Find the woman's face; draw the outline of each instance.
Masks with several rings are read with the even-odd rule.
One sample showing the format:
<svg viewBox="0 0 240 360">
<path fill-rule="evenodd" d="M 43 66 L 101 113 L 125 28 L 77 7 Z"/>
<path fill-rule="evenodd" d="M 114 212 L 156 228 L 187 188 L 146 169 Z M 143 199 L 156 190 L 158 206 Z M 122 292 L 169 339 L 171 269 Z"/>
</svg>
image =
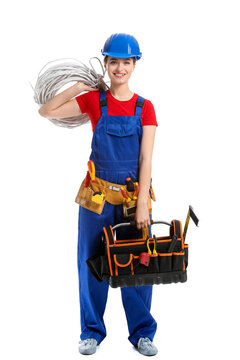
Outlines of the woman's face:
<svg viewBox="0 0 240 360">
<path fill-rule="evenodd" d="M 111 57 L 109 56 L 104 64 L 109 76 L 111 83 L 118 84 L 122 84 L 127 83 L 131 75 L 135 68 L 135 64 L 133 60 L 133 58 L 117 58 Z"/>
</svg>

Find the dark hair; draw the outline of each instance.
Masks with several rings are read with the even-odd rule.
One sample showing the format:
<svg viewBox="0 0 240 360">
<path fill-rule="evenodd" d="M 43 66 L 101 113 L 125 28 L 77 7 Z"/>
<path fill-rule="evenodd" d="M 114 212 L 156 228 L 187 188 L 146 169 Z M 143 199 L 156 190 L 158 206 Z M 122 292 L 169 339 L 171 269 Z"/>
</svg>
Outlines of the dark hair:
<svg viewBox="0 0 240 360">
<path fill-rule="evenodd" d="M 104 60 L 104 65 L 107 61 L 108 55 L 105 55 Z M 133 62 L 135 65 L 136 61 L 136 57 L 132 57 L 133 58 Z"/>
</svg>

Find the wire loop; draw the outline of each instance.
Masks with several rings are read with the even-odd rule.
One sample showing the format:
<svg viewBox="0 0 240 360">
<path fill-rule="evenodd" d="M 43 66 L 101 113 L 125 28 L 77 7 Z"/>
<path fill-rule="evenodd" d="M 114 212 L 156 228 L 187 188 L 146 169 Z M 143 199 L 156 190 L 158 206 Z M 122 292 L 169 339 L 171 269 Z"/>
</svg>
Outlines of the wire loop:
<svg viewBox="0 0 240 360">
<path fill-rule="evenodd" d="M 41 106 L 53 98 L 60 89 L 67 84 L 76 81 L 76 82 L 80 81 L 91 87 L 97 88 L 101 91 L 105 91 L 110 87 L 104 82 L 105 70 L 100 59 L 96 57 L 92 57 L 89 61 L 91 69 L 78 60 L 73 58 L 64 58 L 51 61 L 44 65 L 40 72 L 39 72 L 35 87 L 30 84 L 34 92 L 34 99 L 37 104 Z M 48 119 L 56 125 L 64 127 L 71 128 L 82 125 L 90 121 L 88 114 L 80 114 L 82 115 L 58 119 L 59 118 Z M 102 74 L 98 74 L 92 63 L 92 59 L 97 59 L 101 66 Z M 50 64 L 55 64 L 48 68 L 47 68 Z"/>
</svg>

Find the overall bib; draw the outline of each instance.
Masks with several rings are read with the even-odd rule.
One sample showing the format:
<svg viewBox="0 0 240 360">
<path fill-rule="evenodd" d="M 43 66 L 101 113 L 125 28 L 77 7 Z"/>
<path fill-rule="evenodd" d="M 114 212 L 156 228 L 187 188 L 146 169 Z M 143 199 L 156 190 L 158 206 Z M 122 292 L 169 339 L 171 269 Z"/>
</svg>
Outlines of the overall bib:
<svg viewBox="0 0 240 360">
<path fill-rule="evenodd" d="M 102 248 L 101 235 L 103 226 L 112 225 L 130 220 L 123 217 L 123 205 L 113 205 L 106 201 L 103 210 L 100 215 L 79 205 L 78 244 L 78 262 L 79 284 L 81 331 L 80 339 L 95 338 L 99 345 L 106 335 L 106 330 L 103 318 L 107 299 L 109 285 L 107 281 L 98 282 L 90 272 L 86 263 L 88 258 L 100 252 Z M 139 153 L 142 136 L 141 112 L 144 98 L 138 97 L 134 116 L 109 116 L 107 112 L 107 105 L 106 92 L 100 92 L 101 117 L 98 122 L 92 138 L 92 150 L 90 158 L 95 163 L 95 176 L 113 183 L 124 185 L 127 177 L 131 177 L 134 183 L 139 180 Z M 132 344 L 136 345 L 140 337 L 149 337 L 152 342 L 158 325 L 150 313 L 152 294 L 152 286 L 121 287 L 122 300 L 130 334 L 128 338 Z M 142 238 L 142 231 L 132 227 L 121 227 L 115 232 L 118 239 Z M 149 226 L 149 234 L 151 237 L 151 230 Z"/>
</svg>

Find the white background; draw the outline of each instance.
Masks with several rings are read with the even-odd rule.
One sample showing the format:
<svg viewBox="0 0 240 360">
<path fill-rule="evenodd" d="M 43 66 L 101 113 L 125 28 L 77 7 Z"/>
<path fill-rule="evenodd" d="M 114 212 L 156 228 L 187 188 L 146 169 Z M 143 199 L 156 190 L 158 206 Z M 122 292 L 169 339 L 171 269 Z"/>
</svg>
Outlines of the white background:
<svg viewBox="0 0 240 360">
<path fill-rule="evenodd" d="M 60 128 L 40 116 L 29 82 L 34 85 L 39 71 L 49 61 L 65 57 L 77 58 L 87 64 L 90 57 L 95 56 L 102 58 L 100 51 L 107 37 L 116 32 L 131 33 L 138 39 L 143 54 L 131 79 L 131 90 L 153 101 L 159 125 L 154 148 L 152 177 L 157 200 L 153 205 L 153 218 L 170 221 L 175 217 L 184 223 L 189 203 L 193 206 L 200 220 L 199 229 L 191 221 L 187 238 L 189 245 L 188 281 L 183 284 L 153 286 L 152 313 L 159 325 L 154 341 L 159 350 L 157 357 L 163 359 L 183 359 L 224 358 L 239 359 L 238 341 L 239 333 L 239 179 L 239 105 L 240 55 L 239 50 L 240 14 L 238 1 L 205 0 L 197 1 L 76 1 L 24 1 L 3 3 L 1 10 L 1 171 L 0 204 L 1 208 L 0 289 L 0 355 L 1 359 L 79 359 L 77 347 L 80 333 L 77 268 L 77 228 L 78 206 L 74 201 L 80 183 L 85 175 L 92 133 L 90 124 L 71 130 Z M 140 357 L 128 340 L 128 332 L 119 289 L 110 289 L 105 318 L 108 335 L 94 356 L 100 358 Z M 158 237 L 166 232 L 165 228 L 152 228 Z"/>
</svg>

